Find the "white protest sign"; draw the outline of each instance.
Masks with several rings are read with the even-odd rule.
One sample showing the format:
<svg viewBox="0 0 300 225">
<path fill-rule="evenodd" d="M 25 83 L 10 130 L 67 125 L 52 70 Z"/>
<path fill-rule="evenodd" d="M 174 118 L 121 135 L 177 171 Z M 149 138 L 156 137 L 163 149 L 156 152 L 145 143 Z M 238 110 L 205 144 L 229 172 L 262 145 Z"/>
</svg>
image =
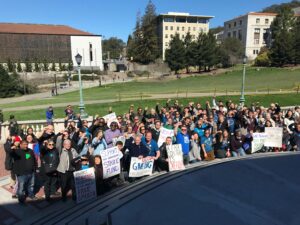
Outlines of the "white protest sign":
<svg viewBox="0 0 300 225">
<path fill-rule="evenodd" d="M 116 143 L 119 141 L 121 141 L 123 144 L 124 147 L 126 139 L 124 136 L 118 136 L 120 137 L 114 138 L 112 140 L 113 146 L 116 146 Z"/>
<path fill-rule="evenodd" d="M 147 175 L 151 175 L 152 173 L 153 168 L 154 160 L 149 158 L 144 158 L 140 159 L 132 156 L 130 166 L 129 177 L 139 177 Z"/>
<path fill-rule="evenodd" d="M 165 142 L 167 137 L 173 137 L 174 135 L 174 130 L 167 129 L 162 127 L 160 130 L 160 133 L 158 141 L 158 147 L 159 147 Z"/>
<path fill-rule="evenodd" d="M 167 146 L 168 161 L 169 165 L 169 171 L 181 170 L 185 169 L 185 167 L 183 163 L 183 157 L 182 148 L 181 144 L 177 144 L 175 145 L 171 145 Z"/>
<path fill-rule="evenodd" d="M 251 153 L 254 153 L 262 149 L 264 145 L 265 141 L 266 137 L 267 139 L 267 134 L 265 133 L 253 133 L 253 140 L 251 146 L 252 144 L 252 149 Z"/>
<path fill-rule="evenodd" d="M 277 147 L 281 148 L 282 146 L 283 128 L 277 127 L 267 127 L 265 128 L 265 132 L 267 136 L 267 137 L 265 141 L 264 145 L 268 147 Z"/>
<path fill-rule="evenodd" d="M 115 112 L 104 116 L 103 117 L 104 119 L 107 124 L 108 128 L 112 122 L 117 122 L 118 123 L 117 117 Z"/>
<path fill-rule="evenodd" d="M 92 199 L 97 197 L 96 189 L 96 185 L 95 178 L 94 168 L 88 168 L 90 169 L 86 169 L 74 172 L 74 176 L 75 182 L 76 191 L 77 203 L 79 203 L 87 200 Z"/>
<path fill-rule="evenodd" d="M 120 152 L 117 147 L 113 147 L 113 148 L 106 149 L 101 151 L 100 154 L 102 159 L 103 171 L 103 177 L 104 179 L 120 174 L 121 170 L 120 165 Z"/>
</svg>

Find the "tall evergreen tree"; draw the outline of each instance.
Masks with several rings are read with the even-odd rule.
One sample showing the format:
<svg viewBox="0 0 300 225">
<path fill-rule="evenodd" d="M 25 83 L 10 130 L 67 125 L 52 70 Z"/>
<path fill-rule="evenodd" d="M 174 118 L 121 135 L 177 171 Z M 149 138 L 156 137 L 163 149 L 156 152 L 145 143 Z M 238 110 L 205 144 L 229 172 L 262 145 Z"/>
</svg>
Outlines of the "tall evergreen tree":
<svg viewBox="0 0 300 225">
<path fill-rule="evenodd" d="M 295 22 L 293 30 L 293 42 L 294 56 L 294 60 L 295 64 L 300 64 L 300 18 L 299 16 Z"/>
<path fill-rule="evenodd" d="M 17 63 L 17 72 L 22 72 L 22 67 L 20 61 Z"/>
<path fill-rule="evenodd" d="M 189 73 L 189 67 L 197 65 L 196 64 L 196 53 L 195 55 L 196 49 L 196 43 L 192 41 L 192 35 L 191 37 L 190 33 L 189 31 L 185 37 L 184 41 L 185 49 L 186 67 L 186 72 Z"/>
<path fill-rule="evenodd" d="M 7 66 L 8 72 L 14 72 L 15 71 L 15 67 L 14 62 L 13 64 L 10 58 L 8 58 L 7 61 Z"/>
<path fill-rule="evenodd" d="M 291 9 L 286 7 L 284 7 L 279 14 L 273 21 L 271 25 L 272 45 L 271 43 L 270 53 L 269 57 L 273 66 L 284 66 L 282 65 L 293 63 L 293 58 L 294 53 L 293 44 L 293 36 L 291 31 L 290 33 L 290 31 L 294 25 L 295 19 L 294 20 L 294 15 Z"/>
<path fill-rule="evenodd" d="M 185 68 L 186 64 L 185 57 L 185 47 L 184 42 L 180 39 L 179 34 L 176 34 L 169 44 L 169 49 L 166 50 L 165 55 L 165 60 L 168 64 L 171 70 L 176 72 L 175 73 L 177 74 L 179 70 Z"/>
<path fill-rule="evenodd" d="M 202 33 L 199 33 L 196 43 L 195 62 L 195 63 L 198 67 L 198 71 L 201 72 L 201 70 L 205 63 L 204 58 L 205 58 L 204 49 L 206 34 L 201 32 Z"/>
<path fill-rule="evenodd" d="M 26 67 L 25 71 L 28 72 L 32 72 L 32 65 L 28 58 L 25 60 L 25 69 Z"/>
</svg>

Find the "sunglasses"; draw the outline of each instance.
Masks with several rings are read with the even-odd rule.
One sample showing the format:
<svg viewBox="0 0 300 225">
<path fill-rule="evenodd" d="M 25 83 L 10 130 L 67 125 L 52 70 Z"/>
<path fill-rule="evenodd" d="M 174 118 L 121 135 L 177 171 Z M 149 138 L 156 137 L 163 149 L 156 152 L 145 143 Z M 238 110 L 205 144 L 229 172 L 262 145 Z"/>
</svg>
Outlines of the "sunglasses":
<svg viewBox="0 0 300 225">
<path fill-rule="evenodd" d="M 54 146 L 54 144 L 48 144 L 48 146 Z"/>
</svg>

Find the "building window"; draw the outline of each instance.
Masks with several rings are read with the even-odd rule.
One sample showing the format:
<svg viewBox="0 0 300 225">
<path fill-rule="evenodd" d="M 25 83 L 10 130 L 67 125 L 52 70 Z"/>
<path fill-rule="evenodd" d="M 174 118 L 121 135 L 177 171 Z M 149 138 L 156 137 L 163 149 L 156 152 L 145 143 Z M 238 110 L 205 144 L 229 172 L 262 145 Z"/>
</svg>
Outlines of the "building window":
<svg viewBox="0 0 300 225">
<path fill-rule="evenodd" d="M 208 23 L 208 19 L 198 19 L 198 23 L 208 24 L 206 23 Z"/>
<path fill-rule="evenodd" d="M 191 31 L 191 27 L 188 27 L 188 31 Z"/>
<path fill-rule="evenodd" d="M 173 38 L 173 34 L 171 34 L 170 37 Z"/>
<path fill-rule="evenodd" d="M 186 23 L 186 18 L 184 17 L 185 18 L 181 17 L 177 17 L 176 20 L 176 22 L 181 23 Z"/>
<path fill-rule="evenodd" d="M 260 24 L 260 18 L 256 18 L 256 24 Z"/>
<path fill-rule="evenodd" d="M 186 30 L 185 29 L 185 27 L 182 27 L 182 31 Z"/>
<path fill-rule="evenodd" d="M 265 24 L 269 24 L 269 19 L 265 19 Z"/>
<path fill-rule="evenodd" d="M 230 38 L 231 36 L 231 32 L 228 32 L 227 36 Z"/>
<path fill-rule="evenodd" d="M 165 42 L 165 46 L 168 47 L 169 45 L 169 43 L 167 42 Z"/>
<path fill-rule="evenodd" d="M 241 42 L 242 40 L 242 30 L 238 30 L 238 38 Z"/>
<path fill-rule="evenodd" d="M 256 50 L 256 54 L 258 55 L 259 54 L 259 50 Z"/>
<path fill-rule="evenodd" d="M 240 19 L 239 24 L 242 25 L 242 20 L 241 21 Z"/>
<path fill-rule="evenodd" d="M 196 27 L 193 27 L 193 31 L 196 31 Z"/>
<path fill-rule="evenodd" d="M 164 22 L 174 22 L 174 18 L 172 17 L 165 17 L 164 20 Z"/>
<path fill-rule="evenodd" d="M 173 31 L 173 26 L 170 26 L 170 30 Z"/>
<path fill-rule="evenodd" d="M 256 50 L 253 50 L 253 54 L 255 55 L 256 54 Z"/>
<path fill-rule="evenodd" d="M 184 37 L 186 36 L 182 35 L 182 39 L 186 38 Z"/>
<path fill-rule="evenodd" d="M 199 28 L 199 32 L 203 33 L 201 32 L 203 32 L 203 28 Z"/>
<path fill-rule="evenodd" d="M 165 34 L 165 38 L 168 38 L 168 34 Z"/>
<path fill-rule="evenodd" d="M 197 18 L 195 17 L 188 17 L 187 20 L 188 23 L 197 23 Z"/>
<path fill-rule="evenodd" d="M 180 27 L 177 27 L 177 31 L 181 30 L 180 29 Z"/>
<path fill-rule="evenodd" d="M 168 30 L 168 26 L 165 26 L 165 30 Z"/>
<path fill-rule="evenodd" d="M 235 31 L 233 31 L 233 37 L 236 38 L 237 38 L 237 32 Z"/>
<path fill-rule="evenodd" d="M 228 24 L 228 28 L 231 28 L 231 24 Z"/>
<path fill-rule="evenodd" d="M 234 27 L 236 27 L 237 23 L 235 21 L 234 23 Z"/>
<path fill-rule="evenodd" d="M 254 44 L 257 45 L 259 44 L 259 39 L 254 39 Z"/>
<path fill-rule="evenodd" d="M 263 32 L 263 44 L 268 44 L 270 39 L 270 29 L 264 29 Z"/>
</svg>

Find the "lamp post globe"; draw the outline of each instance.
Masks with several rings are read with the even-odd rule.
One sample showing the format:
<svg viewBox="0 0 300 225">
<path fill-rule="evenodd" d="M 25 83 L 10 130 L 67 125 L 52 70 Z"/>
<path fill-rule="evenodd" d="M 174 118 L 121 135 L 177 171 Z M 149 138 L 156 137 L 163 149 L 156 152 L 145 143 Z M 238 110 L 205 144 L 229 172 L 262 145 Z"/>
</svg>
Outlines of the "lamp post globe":
<svg viewBox="0 0 300 225">
<path fill-rule="evenodd" d="M 88 116 L 86 112 L 85 111 L 85 106 L 83 100 L 82 84 L 81 77 L 81 70 L 80 66 L 82 61 L 82 56 L 78 53 L 75 57 L 76 62 L 78 66 L 78 76 L 79 84 L 80 100 L 79 107 L 81 118 L 87 118 Z"/>
</svg>

